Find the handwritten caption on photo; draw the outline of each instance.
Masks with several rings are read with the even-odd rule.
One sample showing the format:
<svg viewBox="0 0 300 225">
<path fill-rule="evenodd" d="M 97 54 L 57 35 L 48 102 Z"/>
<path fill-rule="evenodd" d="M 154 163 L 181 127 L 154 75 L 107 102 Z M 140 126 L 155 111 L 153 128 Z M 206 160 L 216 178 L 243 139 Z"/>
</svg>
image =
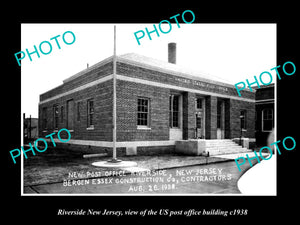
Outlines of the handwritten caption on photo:
<svg viewBox="0 0 300 225">
<path fill-rule="evenodd" d="M 167 170 L 149 170 L 141 172 L 126 172 L 125 170 L 115 171 L 105 170 L 107 171 L 79 171 L 69 172 L 68 177 L 64 179 L 62 185 L 67 188 L 75 186 L 96 185 L 108 185 L 117 184 L 122 185 L 118 192 L 131 193 L 146 193 L 163 192 L 171 190 L 180 190 L 180 186 L 187 183 L 216 182 L 231 182 L 232 178 L 232 174 L 226 172 L 222 169 L 211 167 L 210 168 L 200 169 L 177 169 L 172 173 Z"/>
</svg>

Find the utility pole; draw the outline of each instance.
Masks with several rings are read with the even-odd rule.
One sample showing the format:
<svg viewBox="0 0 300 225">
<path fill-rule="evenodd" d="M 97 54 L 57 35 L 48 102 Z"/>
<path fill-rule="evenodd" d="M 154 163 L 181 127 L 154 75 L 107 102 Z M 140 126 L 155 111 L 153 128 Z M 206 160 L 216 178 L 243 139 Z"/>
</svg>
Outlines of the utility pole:
<svg viewBox="0 0 300 225">
<path fill-rule="evenodd" d="M 113 134 L 113 158 L 107 161 L 101 161 L 92 163 L 93 166 L 104 167 L 111 167 L 115 168 L 122 167 L 132 167 L 137 166 L 137 163 L 135 162 L 128 161 L 124 161 L 117 159 L 116 143 L 117 139 L 117 125 L 116 121 L 117 117 L 117 107 L 116 102 L 117 104 L 116 85 L 116 38 L 116 26 L 114 26 L 114 43 L 113 62 L 113 130 L 112 128 Z"/>
<path fill-rule="evenodd" d="M 108 162 L 115 163 L 121 162 L 121 160 L 118 160 L 117 157 L 116 144 L 116 140 L 117 126 L 116 119 L 117 115 L 116 110 L 116 89 L 116 26 L 114 26 L 114 43 L 113 62 L 113 156 L 111 160 Z"/>
</svg>

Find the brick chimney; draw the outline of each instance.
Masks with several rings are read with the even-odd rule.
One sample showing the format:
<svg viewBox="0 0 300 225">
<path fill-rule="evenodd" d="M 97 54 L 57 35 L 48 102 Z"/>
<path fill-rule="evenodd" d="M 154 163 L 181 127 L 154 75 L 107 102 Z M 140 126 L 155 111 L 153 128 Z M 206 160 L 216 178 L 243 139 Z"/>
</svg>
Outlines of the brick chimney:
<svg viewBox="0 0 300 225">
<path fill-rule="evenodd" d="M 168 62 L 171 63 L 176 64 L 176 43 L 169 43 L 168 46 Z"/>
</svg>

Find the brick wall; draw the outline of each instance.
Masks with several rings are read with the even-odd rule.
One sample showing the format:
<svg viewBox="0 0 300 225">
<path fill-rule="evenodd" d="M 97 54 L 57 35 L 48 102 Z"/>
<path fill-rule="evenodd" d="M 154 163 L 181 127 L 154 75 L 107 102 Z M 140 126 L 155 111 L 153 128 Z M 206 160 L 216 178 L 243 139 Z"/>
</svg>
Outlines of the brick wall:
<svg viewBox="0 0 300 225">
<path fill-rule="evenodd" d="M 39 136 L 43 137 L 48 134 L 54 132 L 54 111 L 53 106 L 57 105 L 59 110 L 58 117 L 58 131 L 62 128 L 67 128 L 67 101 L 73 100 L 74 104 L 73 114 L 74 128 L 72 133 L 71 131 L 72 139 L 94 140 L 103 141 L 112 141 L 112 80 L 99 84 L 98 84 L 72 94 L 66 95 L 62 97 L 56 99 L 39 105 Z M 87 130 L 88 125 L 87 118 L 87 102 L 90 98 L 94 100 L 94 130 Z M 45 130 L 42 126 L 43 115 L 42 114 L 44 106 L 46 107 L 47 113 L 47 129 Z M 77 107 L 79 103 L 80 114 L 78 118 Z"/>
<path fill-rule="evenodd" d="M 243 136 L 249 138 L 254 138 L 255 136 L 255 103 L 248 102 L 230 99 L 230 138 L 235 138 L 240 137 L 241 130 L 240 115 L 240 111 L 242 110 L 246 110 L 247 112 L 247 128 L 245 132 L 243 132 Z"/>
<path fill-rule="evenodd" d="M 165 140 L 169 140 L 169 97 L 170 91 L 167 89 L 151 86 L 124 81 L 118 80 L 117 83 L 117 141 L 144 141 Z M 139 97 L 146 98 L 150 99 L 150 124 L 149 129 L 138 129 L 137 122 L 137 100 Z"/>
<path fill-rule="evenodd" d="M 196 95 L 195 93 L 185 92 L 183 94 L 183 138 L 184 140 L 193 139 L 195 136 L 195 126 L 196 122 L 195 115 L 195 105 Z"/>
<path fill-rule="evenodd" d="M 215 84 L 218 82 L 210 81 L 211 82 L 205 81 L 194 80 L 187 78 L 185 78 L 166 73 L 148 69 L 123 63 L 117 61 L 117 74 L 120 74 L 136 78 L 141 78 L 146 80 L 157 81 L 155 82 L 170 84 L 188 88 L 196 89 L 216 93 L 229 95 L 238 97 L 237 91 L 233 85 L 227 85 Z M 247 90 L 243 90 L 242 96 L 247 98 L 254 99 L 256 94 Z"/>
<path fill-rule="evenodd" d="M 225 108 L 225 139 L 230 139 L 231 137 L 231 129 L 230 114 L 230 101 L 232 100 L 228 99 L 226 99 L 224 100 Z"/>
<path fill-rule="evenodd" d="M 206 121 L 205 122 L 205 130 L 206 136 L 205 134 L 206 139 L 216 139 L 217 137 L 217 97 L 213 96 L 209 96 L 205 98 L 206 105 L 205 108 L 206 108 L 205 117 Z"/>
</svg>

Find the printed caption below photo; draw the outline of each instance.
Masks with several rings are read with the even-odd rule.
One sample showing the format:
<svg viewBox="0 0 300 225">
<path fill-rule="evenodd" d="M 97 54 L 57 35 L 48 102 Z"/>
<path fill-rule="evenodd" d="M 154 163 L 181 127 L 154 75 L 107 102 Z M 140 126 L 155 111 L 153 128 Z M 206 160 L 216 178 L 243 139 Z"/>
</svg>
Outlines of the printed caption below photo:
<svg viewBox="0 0 300 225">
<path fill-rule="evenodd" d="M 233 209 L 229 210 L 217 209 L 203 209 L 199 210 L 195 209 L 178 210 L 174 210 L 162 208 L 163 209 L 148 209 L 134 210 L 130 209 L 124 210 L 113 210 L 105 209 L 101 210 L 91 209 L 84 210 L 84 209 L 69 210 L 63 209 L 58 209 L 57 214 L 59 216 L 113 216 L 117 217 L 126 216 L 138 216 L 142 217 L 149 216 L 164 216 L 171 217 L 182 216 L 186 217 L 199 216 L 221 216 L 225 217 L 230 216 L 244 216 L 248 215 L 248 209 Z"/>
</svg>

